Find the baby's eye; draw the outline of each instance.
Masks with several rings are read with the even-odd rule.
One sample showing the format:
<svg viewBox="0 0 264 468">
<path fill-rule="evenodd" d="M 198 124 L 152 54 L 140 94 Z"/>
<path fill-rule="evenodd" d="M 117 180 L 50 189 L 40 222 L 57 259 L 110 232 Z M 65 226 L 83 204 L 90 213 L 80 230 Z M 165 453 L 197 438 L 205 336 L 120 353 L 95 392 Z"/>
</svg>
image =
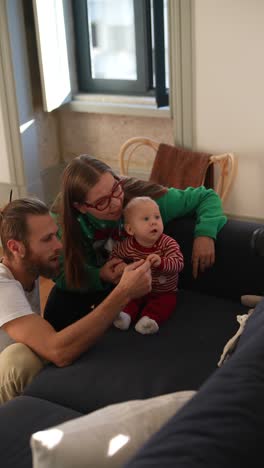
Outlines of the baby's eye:
<svg viewBox="0 0 264 468">
<path fill-rule="evenodd" d="M 144 220 L 147 221 L 149 220 L 149 217 L 145 216 L 147 217 L 144 217 Z"/>
<path fill-rule="evenodd" d="M 160 216 L 158 215 L 155 216 L 156 219 L 160 219 Z"/>
</svg>

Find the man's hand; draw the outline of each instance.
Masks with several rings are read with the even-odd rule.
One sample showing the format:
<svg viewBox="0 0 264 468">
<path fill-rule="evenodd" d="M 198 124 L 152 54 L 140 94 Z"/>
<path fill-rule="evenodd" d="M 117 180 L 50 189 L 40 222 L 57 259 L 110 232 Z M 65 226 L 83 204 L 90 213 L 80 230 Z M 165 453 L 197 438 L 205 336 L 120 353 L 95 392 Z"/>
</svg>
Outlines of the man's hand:
<svg viewBox="0 0 264 468">
<path fill-rule="evenodd" d="M 143 296 L 150 292 L 152 288 L 151 285 L 152 285 L 151 266 L 149 260 L 140 260 L 126 266 L 124 270 L 123 274 L 119 283 L 119 287 L 122 287 L 127 290 L 127 293 L 131 300 Z"/>
<path fill-rule="evenodd" d="M 157 268 L 161 263 L 161 257 L 157 254 L 150 254 L 149 256 L 148 254 L 147 260 L 150 262 L 151 266 L 151 267 L 155 267 Z"/>
<path fill-rule="evenodd" d="M 124 266 L 122 270 L 122 268 L 121 264 L 125 263 L 120 259 L 118 258 L 113 258 L 105 263 L 105 264 L 100 270 L 100 277 L 103 281 L 115 284 L 119 282 L 121 276 L 124 269 Z"/>
<path fill-rule="evenodd" d="M 192 254 L 193 274 L 194 278 L 196 279 L 198 275 L 198 271 L 204 272 L 206 268 L 210 267 L 214 264 L 215 260 L 215 247 L 214 240 L 209 237 L 201 236 L 194 239 L 193 246 Z"/>
</svg>

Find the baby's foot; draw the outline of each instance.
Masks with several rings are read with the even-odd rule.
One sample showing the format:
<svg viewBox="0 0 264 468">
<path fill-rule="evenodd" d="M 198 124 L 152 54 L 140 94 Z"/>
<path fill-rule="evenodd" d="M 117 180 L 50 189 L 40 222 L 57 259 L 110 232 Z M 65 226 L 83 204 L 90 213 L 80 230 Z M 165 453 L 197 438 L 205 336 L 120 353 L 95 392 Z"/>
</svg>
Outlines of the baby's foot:
<svg viewBox="0 0 264 468">
<path fill-rule="evenodd" d="M 159 327 L 156 321 L 146 316 L 144 316 L 136 323 L 135 328 L 136 331 L 142 334 L 152 334 L 156 333 L 159 329 Z"/>
<path fill-rule="evenodd" d="M 113 322 L 114 326 L 122 330 L 127 330 L 129 327 L 131 320 L 131 319 L 130 315 L 122 311 L 121 311 L 117 317 Z"/>
</svg>

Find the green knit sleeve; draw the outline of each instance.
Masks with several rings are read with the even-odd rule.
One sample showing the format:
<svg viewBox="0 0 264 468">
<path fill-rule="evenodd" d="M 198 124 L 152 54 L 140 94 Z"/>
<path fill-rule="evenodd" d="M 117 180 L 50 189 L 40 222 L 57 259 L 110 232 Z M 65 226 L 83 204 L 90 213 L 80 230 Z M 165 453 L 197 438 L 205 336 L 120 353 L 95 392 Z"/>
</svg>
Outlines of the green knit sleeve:
<svg viewBox="0 0 264 468">
<path fill-rule="evenodd" d="M 195 229 L 194 233 L 195 237 L 202 236 L 207 236 L 216 239 L 218 233 L 226 223 L 227 219 L 223 212 L 221 199 L 215 191 L 211 189 L 207 189 L 203 186 L 196 188 L 188 187 L 187 189 L 181 190 L 173 188 L 169 188 L 166 194 L 156 200 L 159 206 L 161 214 L 164 224 L 165 224 L 175 218 L 186 216 L 196 216 L 196 221 Z"/>
</svg>

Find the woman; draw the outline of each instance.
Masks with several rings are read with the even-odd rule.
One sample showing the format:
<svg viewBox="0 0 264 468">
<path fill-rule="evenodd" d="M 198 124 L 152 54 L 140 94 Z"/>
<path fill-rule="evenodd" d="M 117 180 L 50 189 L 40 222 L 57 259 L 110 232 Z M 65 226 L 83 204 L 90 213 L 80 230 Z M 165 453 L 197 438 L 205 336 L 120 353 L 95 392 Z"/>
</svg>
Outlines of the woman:
<svg viewBox="0 0 264 468">
<path fill-rule="evenodd" d="M 62 181 L 62 190 L 55 209 L 61 229 L 64 249 L 64 258 L 61 275 L 55 279 L 56 284 L 49 297 L 44 314 L 45 318 L 50 321 L 56 329 L 60 329 L 84 315 L 95 305 L 99 303 L 102 299 L 119 280 L 125 265 L 114 260 L 107 261 L 114 240 L 119 239 L 123 235 L 122 216 L 122 211 L 127 202 L 135 196 L 149 196 L 156 200 L 159 206 L 164 225 L 176 217 L 195 214 L 197 219 L 195 228 L 193 250 L 192 254 L 193 274 L 196 279 L 198 271 L 203 271 L 215 262 L 215 249 L 214 240 L 226 221 L 219 196 L 211 189 L 207 190 L 203 187 L 194 188 L 190 187 L 185 190 L 164 187 L 156 184 L 131 178 L 119 178 L 108 165 L 90 156 L 84 154 L 73 159 L 64 170 Z"/>
</svg>

